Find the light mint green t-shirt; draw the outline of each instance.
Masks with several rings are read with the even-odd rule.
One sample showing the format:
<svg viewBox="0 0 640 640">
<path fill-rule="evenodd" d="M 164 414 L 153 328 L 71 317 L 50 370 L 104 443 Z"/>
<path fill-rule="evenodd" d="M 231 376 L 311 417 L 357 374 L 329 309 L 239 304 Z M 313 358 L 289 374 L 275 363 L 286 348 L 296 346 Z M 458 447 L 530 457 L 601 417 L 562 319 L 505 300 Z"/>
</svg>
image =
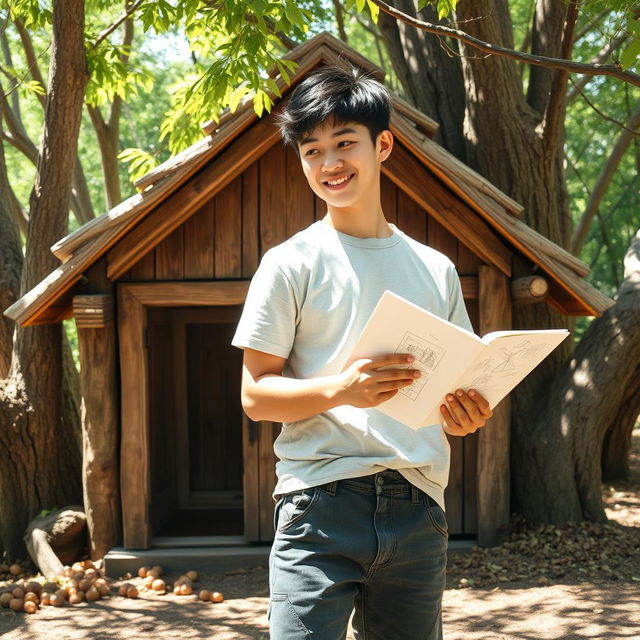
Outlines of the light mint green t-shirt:
<svg viewBox="0 0 640 640">
<path fill-rule="evenodd" d="M 326 223 L 318 221 L 265 254 L 251 282 L 242 315 L 232 342 L 233 346 L 258 350 L 287 359 L 283 376 L 304 379 L 335 374 L 342 370 L 367 320 L 384 291 L 389 290 L 468 330 L 472 330 L 454 264 L 443 254 L 414 240 L 392 225 L 393 234 L 386 238 L 358 238 L 338 232 Z M 414 430 L 373 408 L 365 409 L 342 405 L 300 421 L 284 424 L 275 444 L 277 483 L 274 496 L 336 480 L 367 475 L 387 469 L 396 469 L 410 482 L 430 495 L 444 508 L 444 491 L 448 478 L 450 449 L 441 424 Z"/>
</svg>

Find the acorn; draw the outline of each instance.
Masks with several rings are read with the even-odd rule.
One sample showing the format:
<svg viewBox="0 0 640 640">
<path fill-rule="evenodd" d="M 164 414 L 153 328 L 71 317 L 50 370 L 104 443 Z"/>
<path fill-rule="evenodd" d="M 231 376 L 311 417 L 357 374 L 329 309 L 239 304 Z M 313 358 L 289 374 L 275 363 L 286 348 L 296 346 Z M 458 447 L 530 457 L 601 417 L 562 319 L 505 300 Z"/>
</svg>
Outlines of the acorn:
<svg viewBox="0 0 640 640">
<path fill-rule="evenodd" d="M 58 593 L 55 593 L 51 595 L 50 600 L 50 604 L 55 607 L 60 607 L 64 605 L 66 601 L 64 597 Z"/>
<path fill-rule="evenodd" d="M 8 591 L 1 593 L 0 596 L 0 606 L 4 607 L 5 608 L 9 608 L 10 603 L 13 598 L 13 595 Z"/>
<path fill-rule="evenodd" d="M 87 590 L 86 595 L 86 600 L 91 602 L 95 601 L 99 599 L 101 595 L 97 588 L 94 586 L 92 586 Z"/>
<path fill-rule="evenodd" d="M 208 602 L 211 601 L 211 597 L 212 595 L 211 591 L 204 589 L 200 591 L 198 596 L 200 600 L 204 602 Z"/>
<path fill-rule="evenodd" d="M 165 593 L 166 591 L 166 584 L 163 580 L 158 578 L 153 581 L 152 585 L 151 585 L 153 590 L 159 593 Z"/>
<path fill-rule="evenodd" d="M 18 611 L 22 611 L 24 605 L 24 601 L 22 599 L 16 598 L 12 598 L 12 599 L 9 606 L 11 610 L 18 612 Z"/>
<path fill-rule="evenodd" d="M 146 578 L 147 576 L 147 572 L 152 568 L 148 566 L 141 566 L 138 570 L 138 576 L 142 578 Z"/>
<path fill-rule="evenodd" d="M 35 614 L 38 609 L 38 605 L 33 601 L 25 601 L 23 605 L 23 611 L 28 614 Z"/>
<path fill-rule="evenodd" d="M 138 597 L 138 590 L 135 586 L 131 585 L 127 590 L 126 594 L 128 598 L 130 598 L 134 599 Z"/>
<path fill-rule="evenodd" d="M 16 576 L 20 575 L 23 571 L 22 566 L 17 563 L 13 563 L 9 568 L 9 573 L 14 576 Z"/>
<path fill-rule="evenodd" d="M 197 571 L 192 570 L 185 573 L 186 577 L 193 582 L 198 581 L 198 575 Z"/>
<path fill-rule="evenodd" d="M 219 603 L 223 602 L 224 598 L 222 593 L 218 592 L 213 592 L 211 595 L 211 602 L 218 603 Z"/>
</svg>

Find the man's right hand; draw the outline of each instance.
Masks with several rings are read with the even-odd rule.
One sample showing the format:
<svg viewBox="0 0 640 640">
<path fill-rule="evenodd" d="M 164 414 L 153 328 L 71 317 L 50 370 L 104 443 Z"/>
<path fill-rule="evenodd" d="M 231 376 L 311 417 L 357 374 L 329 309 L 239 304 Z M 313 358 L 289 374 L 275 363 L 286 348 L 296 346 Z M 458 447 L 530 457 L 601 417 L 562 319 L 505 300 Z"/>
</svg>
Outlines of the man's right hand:
<svg viewBox="0 0 640 640">
<path fill-rule="evenodd" d="M 400 389 L 408 386 L 422 375 L 419 369 L 403 368 L 408 366 L 414 361 L 414 357 L 408 354 L 391 354 L 374 358 L 360 359 L 355 361 L 339 375 L 340 387 L 336 397 L 340 404 L 346 404 L 360 408 L 367 408 L 374 407 L 395 396 Z"/>
</svg>

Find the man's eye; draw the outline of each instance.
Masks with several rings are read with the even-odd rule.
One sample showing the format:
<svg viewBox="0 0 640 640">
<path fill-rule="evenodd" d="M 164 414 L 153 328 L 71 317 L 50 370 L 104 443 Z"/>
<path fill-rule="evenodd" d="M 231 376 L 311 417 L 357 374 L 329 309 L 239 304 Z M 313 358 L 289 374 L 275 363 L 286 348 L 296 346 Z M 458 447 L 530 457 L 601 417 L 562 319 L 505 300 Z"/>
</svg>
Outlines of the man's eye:
<svg viewBox="0 0 640 640">
<path fill-rule="evenodd" d="M 338 143 L 339 148 L 341 146 L 347 146 L 355 143 L 352 142 L 354 141 L 345 140 Z"/>
<path fill-rule="evenodd" d="M 317 149 L 310 149 L 305 152 L 305 156 L 307 156 L 314 155 L 317 151 Z"/>
</svg>

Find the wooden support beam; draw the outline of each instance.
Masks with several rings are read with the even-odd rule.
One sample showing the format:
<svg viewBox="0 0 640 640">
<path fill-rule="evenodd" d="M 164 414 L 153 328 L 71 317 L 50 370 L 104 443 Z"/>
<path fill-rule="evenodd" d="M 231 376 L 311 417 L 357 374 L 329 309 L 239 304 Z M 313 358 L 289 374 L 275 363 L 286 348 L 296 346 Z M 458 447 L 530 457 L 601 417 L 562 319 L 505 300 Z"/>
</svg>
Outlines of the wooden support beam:
<svg viewBox="0 0 640 640">
<path fill-rule="evenodd" d="M 108 294 L 94 294 L 90 295 L 76 295 L 73 299 L 73 314 L 78 329 L 105 328 L 113 324 L 113 318 L 114 308 L 112 295 Z"/>
<path fill-rule="evenodd" d="M 80 378 L 82 399 L 81 414 L 83 449 L 83 498 L 89 533 L 90 557 L 95 560 L 104 556 L 120 540 L 120 500 L 118 451 L 119 431 L 118 408 L 119 404 L 116 380 L 116 354 L 117 346 L 115 325 L 110 320 L 101 326 L 86 325 L 81 313 L 76 319 L 80 362 Z M 86 297 L 99 298 L 103 301 L 109 300 L 108 308 L 112 314 L 111 295 L 99 296 L 75 296 L 85 300 L 77 303 L 86 309 Z M 89 319 L 95 323 L 97 314 L 93 314 Z"/>
<path fill-rule="evenodd" d="M 511 286 L 511 290 L 512 300 L 514 304 L 530 304 L 544 301 L 549 289 L 549 285 L 546 279 L 540 276 L 528 276 L 518 278 L 512 281 Z"/>
<path fill-rule="evenodd" d="M 148 366 L 146 354 L 144 330 L 146 326 L 146 313 L 143 303 L 125 286 L 119 286 L 118 291 L 118 323 L 120 354 L 121 410 L 122 431 L 120 452 L 121 468 L 120 478 L 122 499 L 123 531 L 123 541 L 126 549 L 149 549 L 150 539 L 149 505 L 150 501 L 150 459 L 148 418 L 149 414 L 148 385 Z"/>
<path fill-rule="evenodd" d="M 478 431 L 477 478 L 478 541 L 481 546 L 493 546 L 503 541 L 506 537 L 510 513 L 510 475 L 509 458 L 510 436 L 510 400 L 508 396 L 494 408 L 494 415 L 483 428 Z M 512 309 L 508 279 L 495 266 L 481 265 L 479 269 L 479 326 L 480 336 L 492 331 L 512 329 Z"/>
</svg>

